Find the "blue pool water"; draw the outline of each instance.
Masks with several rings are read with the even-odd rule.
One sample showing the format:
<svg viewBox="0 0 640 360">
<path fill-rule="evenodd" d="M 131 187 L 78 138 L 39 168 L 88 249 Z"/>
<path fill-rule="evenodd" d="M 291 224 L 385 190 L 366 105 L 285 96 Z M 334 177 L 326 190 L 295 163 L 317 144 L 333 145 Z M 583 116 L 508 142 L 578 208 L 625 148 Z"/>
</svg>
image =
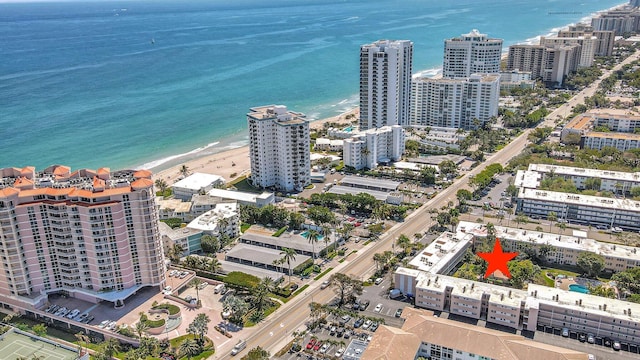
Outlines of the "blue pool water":
<svg viewBox="0 0 640 360">
<path fill-rule="evenodd" d="M 324 238 L 324 236 L 320 234 L 317 235 L 317 240 L 320 241 L 322 241 Z M 308 232 L 309 231 L 305 231 L 300 234 L 300 235 L 305 238 L 307 238 Z"/>
<path fill-rule="evenodd" d="M 343 130 L 347 132 L 352 132 L 353 128 L 354 127 L 350 126 L 343 129 Z"/>
<path fill-rule="evenodd" d="M 569 286 L 569 290 L 572 291 L 582 293 L 584 294 L 588 294 L 589 292 L 588 288 L 582 285 L 578 284 L 572 284 L 570 285 Z"/>
</svg>

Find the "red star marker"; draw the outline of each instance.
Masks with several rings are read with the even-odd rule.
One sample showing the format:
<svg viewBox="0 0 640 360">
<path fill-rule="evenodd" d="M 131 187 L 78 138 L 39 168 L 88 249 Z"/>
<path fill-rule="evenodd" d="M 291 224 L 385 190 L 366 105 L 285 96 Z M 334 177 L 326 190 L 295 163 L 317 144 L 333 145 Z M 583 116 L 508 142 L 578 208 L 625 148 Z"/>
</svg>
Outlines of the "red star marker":
<svg viewBox="0 0 640 360">
<path fill-rule="evenodd" d="M 501 245 L 499 239 L 496 239 L 495 246 L 494 244 L 493 252 L 489 253 L 478 253 L 477 255 L 484 259 L 489 263 L 484 278 L 487 278 L 493 273 L 497 270 L 499 270 L 508 278 L 512 278 L 508 269 L 507 262 L 516 257 L 518 254 L 517 252 L 503 253 Z"/>
</svg>

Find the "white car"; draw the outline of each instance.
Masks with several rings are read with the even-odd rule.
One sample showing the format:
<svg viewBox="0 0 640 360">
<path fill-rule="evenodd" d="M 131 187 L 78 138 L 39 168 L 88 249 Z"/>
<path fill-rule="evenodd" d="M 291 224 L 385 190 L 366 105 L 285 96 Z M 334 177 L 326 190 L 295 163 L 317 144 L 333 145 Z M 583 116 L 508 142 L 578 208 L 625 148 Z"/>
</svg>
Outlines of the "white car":
<svg viewBox="0 0 640 360">
<path fill-rule="evenodd" d="M 110 320 L 105 320 L 101 322 L 98 326 L 100 328 L 105 328 L 110 322 Z"/>
<path fill-rule="evenodd" d="M 368 319 L 364 322 L 364 323 L 362 327 L 362 329 L 366 330 L 372 325 L 372 321 Z"/>
<path fill-rule="evenodd" d="M 382 309 L 383 305 L 380 303 L 378 304 L 377 304 L 374 310 L 376 312 L 380 312 Z"/>
<path fill-rule="evenodd" d="M 179 272 L 176 270 L 171 270 L 169 274 L 170 278 L 171 277 L 177 276 L 175 275 Z"/>
<path fill-rule="evenodd" d="M 328 343 L 324 343 L 320 349 L 319 348 L 320 353 L 325 353 L 328 349 L 330 346 L 330 344 Z"/>
<path fill-rule="evenodd" d="M 375 280 L 375 285 L 378 285 L 382 283 L 384 279 L 382 278 L 378 278 L 376 279 Z"/>
<path fill-rule="evenodd" d="M 113 330 L 115 329 L 117 325 L 116 321 L 112 321 L 104 328 L 108 330 Z"/>
<path fill-rule="evenodd" d="M 163 294 L 167 295 L 171 295 L 172 293 L 172 287 L 170 286 L 168 286 L 163 289 Z"/>
<path fill-rule="evenodd" d="M 334 357 L 338 358 L 342 357 L 342 354 L 343 356 L 345 349 L 343 348 L 341 348 L 337 350 L 334 356 Z"/>
<path fill-rule="evenodd" d="M 66 316 L 67 318 L 72 319 L 78 315 L 79 315 L 80 311 L 77 309 L 75 309 L 72 311 L 67 315 Z"/>
</svg>

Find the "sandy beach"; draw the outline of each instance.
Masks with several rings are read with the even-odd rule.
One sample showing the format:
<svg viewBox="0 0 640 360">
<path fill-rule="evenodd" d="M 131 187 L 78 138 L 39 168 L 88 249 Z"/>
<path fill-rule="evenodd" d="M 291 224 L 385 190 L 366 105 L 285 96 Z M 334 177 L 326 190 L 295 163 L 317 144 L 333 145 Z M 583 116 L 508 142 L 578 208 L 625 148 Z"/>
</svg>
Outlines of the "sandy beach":
<svg viewBox="0 0 640 360">
<path fill-rule="evenodd" d="M 202 173 L 213 174 L 221 176 L 227 181 L 232 180 L 240 176 L 248 174 L 250 170 L 249 147 L 245 146 L 190 160 L 167 169 L 156 172 L 154 172 L 153 180 L 162 179 L 169 185 L 173 184 L 181 178 L 180 170 L 185 164 L 191 173 L 197 172 Z M 330 122 L 345 124 L 345 125 L 359 118 L 359 112 L 358 107 L 354 109 L 333 117 L 318 120 L 310 122 L 310 128 L 315 129 L 322 128 L 323 124 Z M 354 115 L 355 117 L 346 120 L 347 115 Z"/>
</svg>

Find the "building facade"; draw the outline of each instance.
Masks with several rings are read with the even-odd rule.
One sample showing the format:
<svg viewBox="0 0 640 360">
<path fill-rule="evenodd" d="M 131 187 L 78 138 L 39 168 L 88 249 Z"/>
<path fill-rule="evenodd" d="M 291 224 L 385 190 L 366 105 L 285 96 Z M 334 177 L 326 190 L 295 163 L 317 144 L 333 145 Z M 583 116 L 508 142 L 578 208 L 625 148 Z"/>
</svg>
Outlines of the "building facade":
<svg viewBox="0 0 640 360">
<path fill-rule="evenodd" d="M 145 286 L 163 287 L 165 283 L 164 259 L 158 226 L 158 216 L 150 171 L 143 170 L 110 172 L 107 168 L 95 170 L 84 169 L 73 171 L 67 166 L 54 165 L 37 173 L 33 167 L 0 169 L 0 251 L 4 270 L 0 275 L 0 302 L 16 310 L 38 308 L 46 303 L 49 294 L 59 294 L 92 302 L 109 301 L 120 307 L 126 298 Z"/>
<path fill-rule="evenodd" d="M 640 148 L 640 134 L 635 133 L 640 127 L 640 115 L 629 110 L 611 109 L 596 109 L 583 114 L 578 115 L 567 124 L 563 129 L 561 133 L 561 141 L 568 141 L 571 135 L 575 135 L 580 137 L 579 144 L 581 148 L 595 149 L 601 150 L 606 147 L 613 147 L 621 151 L 625 151 Z M 595 131 L 599 128 L 603 128 L 607 131 Z"/>
<path fill-rule="evenodd" d="M 575 38 L 580 37 L 586 37 L 595 36 L 598 41 L 594 54 L 596 56 L 611 56 L 613 53 L 613 48 L 615 41 L 615 32 L 610 30 L 598 31 L 594 30 L 593 27 L 582 24 L 571 26 L 565 30 L 560 30 L 558 33 L 558 37 L 571 37 Z"/>
<path fill-rule="evenodd" d="M 344 141 L 343 148 L 343 158 L 345 166 L 350 166 L 358 170 L 365 168 L 371 169 L 375 169 L 379 163 L 385 163 L 400 160 L 405 148 L 405 136 L 403 128 L 397 124 L 393 126 L 387 126 L 375 129 L 370 129 Z"/>
<path fill-rule="evenodd" d="M 584 36 L 572 37 L 562 36 L 541 37 L 540 44 L 546 47 L 553 47 L 557 45 L 579 45 L 577 56 L 577 68 L 590 67 L 593 63 L 595 54 L 599 41 L 596 36 L 590 35 Z"/>
<path fill-rule="evenodd" d="M 408 125 L 410 99 L 412 68 L 413 42 L 406 40 L 381 40 L 374 43 L 362 45 L 360 51 L 360 130 L 364 130 L 386 126 L 399 125 Z"/>
<path fill-rule="evenodd" d="M 272 187 L 284 191 L 302 191 L 310 182 L 310 146 L 309 123 L 304 114 L 287 110 L 286 106 L 278 105 L 269 105 L 251 109 L 247 116 L 249 130 L 251 171 L 250 179 L 253 185 L 265 188 Z"/>
<path fill-rule="evenodd" d="M 637 32 L 640 28 L 640 10 L 636 7 L 627 6 L 629 7 L 620 8 L 599 14 L 591 19 L 591 25 L 595 31 L 614 31 L 616 36 L 621 36 L 626 33 L 630 33 Z"/>
<path fill-rule="evenodd" d="M 496 74 L 500 72 L 500 63 L 503 39 L 494 39 L 488 38 L 486 34 L 482 34 L 474 28 L 469 34 L 462 34 L 462 36 L 445 40 L 444 48 L 443 75 L 444 78 L 465 78 L 478 73 L 483 73 Z"/>
<path fill-rule="evenodd" d="M 410 124 L 420 126 L 429 126 L 470 129 L 483 124 L 498 114 L 498 107 L 500 91 L 500 76 L 496 74 L 473 74 L 469 77 L 453 79 L 443 79 L 417 78 L 412 81 L 412 94 Z"/>
</svg>

